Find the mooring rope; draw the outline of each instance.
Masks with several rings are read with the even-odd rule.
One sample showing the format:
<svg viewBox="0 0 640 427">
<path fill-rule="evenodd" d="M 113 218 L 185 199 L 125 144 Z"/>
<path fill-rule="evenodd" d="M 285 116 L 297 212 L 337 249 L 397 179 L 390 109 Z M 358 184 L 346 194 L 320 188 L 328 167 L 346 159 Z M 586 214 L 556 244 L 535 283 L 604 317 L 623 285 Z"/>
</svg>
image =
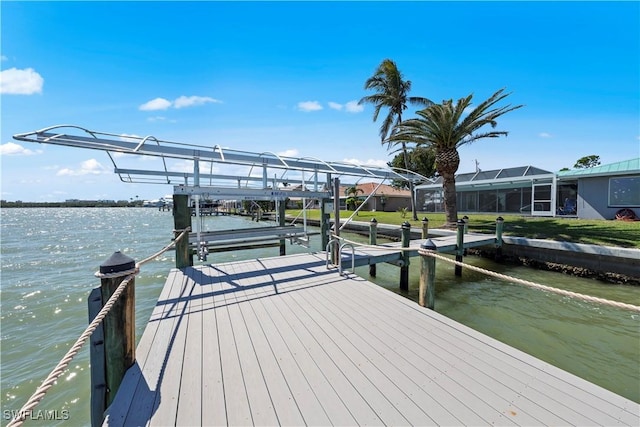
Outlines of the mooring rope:
<svg viewBox="0 0 640 427">
<path fill-rule="evenodd" d="M 578 293 L 548 286 L 495 272 L 448 258 L 431 250 L 420 248 L 417 253 L 424 256 L 431 256 L 459 266 L 507 281 L 524 285 L 529 287 L 591 302 L 637 312 L 640 312 L 640 306 L 620 302 Z M 332 237 L 352 244 L 371 249 L 399 251 L 415 251 L 415 248 L 408 248 L 388 247 L 366 244 L 345 239 L 339 236 Z"/>
<path fill-rule="evenodd" d="M 137 263 L 134 269 L 122 272 L 105 274 L 96 273 L 96 276 L 103 278 L 110 278 L 127 276 L 120 284 L 93 320 L 84 331 L 65 355 L 13 418 L 7 427 L 16 427 L 22 425 L 27 417 L 40 402 L 48 391 L 65 371 L 72 360 L 78 353 L 86 341 L 97 328 L 109 312 L 127 286 L 139 271 L 140 266 L 157 257 L 170 249 L 191 230 L 187 228 L 171 243 L 161 250 Z"/>
<path fill-rule="evenodd" d="M 610 306 L 633 311 L 640 312 L 640 306 L 619 302 L 592 296 L 556 288 L 495 272 L 448 258 L 431 250 L 426 250 L 421 248 L 418 251 L 420 255 L 433 257 L 478 272 L 504 280 L 520 284 L 533 288 L 550 292 L 557 294 Z"/>
</svg>

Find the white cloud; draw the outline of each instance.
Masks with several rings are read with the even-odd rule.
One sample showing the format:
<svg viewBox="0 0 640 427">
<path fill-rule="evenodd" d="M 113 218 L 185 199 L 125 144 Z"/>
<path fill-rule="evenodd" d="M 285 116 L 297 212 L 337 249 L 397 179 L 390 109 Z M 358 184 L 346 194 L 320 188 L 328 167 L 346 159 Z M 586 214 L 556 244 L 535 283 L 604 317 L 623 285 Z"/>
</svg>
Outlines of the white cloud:
<svg viewBox="0 0 640 427">
<path fill-rule="evenodd" d="M 194 96 L 181 96 L 172 101 L 170 101 L 164 98 L 159 97 L 147 102 L 139 107 L 139 110 L 146 111 L 166 110 L 172 107 L 177 109 L 195 106 L 200 106 L 209 103 L 222 103 L 222 101 L 210 97 Z M 157 116 L 152 119 L 152 121 L 161 120 L 165 120 L 164 117 Z"/>
<path fill-rule="evenodd" d="M 358 101 L 354 100 L 350 101 L 343 105 L 335 102 L 328 102 L 329 107 L 335 110 L 341 111 L 344 109 L 345 112 L 352 113 L 358 113 L 364 111 L 364 106 L 358 104 Z"/>
<path fill-rule="evenodd" d="M 171 101 L 163 98 L 158 97 L 139 106 L 139 110 L 146 111 L 166 110 L 172 105 Z"/>
<path fill-rule="evenodd" d="M 42 153 L 42 150 L 32 150 L 25 148 L 18 144 L 12 142 L 8 142 L 4 144 L 0 144 L 0 155 L 5 155 L 26 156 L 40 154 Z"/>
<path fill-rule="evenodd" d="M 297 157 L 299 153 L 300 152 L 296 149 L 287 149 L 287 150 L 276 153 L 280 156 L 287 157 Z"/>
<path fill-rule="evenodd" d="M 315 101 L 306 101 L 302 102 L 299 102 L 296 107 L 300 110 L 305 112 L 318 111 L 323 109 L 319 102 Z"/>
<path fill-rule="evenodd" d="M 44 81 L 41 75 L 31 68 L 24 69 L 10 68 L 11 69 L 0 71 L 0 93 L 7 94 L 30 95 L 36 93 L 42 93 L 42 89 Z"/>
<path fill-rule="evenodd" d="M 173 104 L 176 109 L 193 106 L 198 106 L 203 105 L 207 103 L 222 103 L 222 101 L 210 97 L 192 96 L 181 96 L 175 100 Z"/>
<path fill-rule="evenodd" d="M 139 142 L 141 137 L 139 135 L 133 134 L 128 134 L 124 133 L 119 135 L 119 139 L 125 142 Z"/>
<path fill-rule="evenodd" d="M 387 161 L 383 160 L 369 159 L 365 161 L 359 160 L 359 159 L 352 158 L 342 160 L 346 163 L 363 166 L 371 166 L 384 168 L 388 168 Z"/>
<path fill-rule="evenodd" d="M 542 138 L 550 138 L 553 136 L 549 133 L 545 132 L 540 132 L 538 136 Z"/>
<path fill-rule="evenodd" d="M 355 101 L 350 101 L 346 103 L 345 107 L 345 111 L 351 113 L 358 113 L 363 111 L 365 106 L 361 105 L 360 104 L 359 106 L 358 101 L 353 100 Z"/>
<path fill-rule="evenodd" d="M 59 176 L 73 176 L 96 175 L 101 174 L 108 173 L 107 169 L 103 166 L 95 159 L 89 159 L 82 162 L 79 169 L 75 169 L 65 168 L 59 170 L 56 175 Z"/>
</svg>

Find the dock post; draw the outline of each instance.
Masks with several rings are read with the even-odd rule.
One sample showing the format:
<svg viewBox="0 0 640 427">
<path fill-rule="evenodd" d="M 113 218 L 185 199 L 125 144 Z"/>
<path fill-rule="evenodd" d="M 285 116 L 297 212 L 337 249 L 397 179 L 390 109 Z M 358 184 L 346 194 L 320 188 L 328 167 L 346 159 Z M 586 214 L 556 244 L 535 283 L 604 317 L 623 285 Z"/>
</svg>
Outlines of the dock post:
<svg viewBox="0 0 640 427">
<path fill-rule="evenodd" d="M 421 268 L 419 290 L 419 304 L 422 306 L 433 310 L 435 303 L 435 273 L 436 261 L 435 257 L 425 255 L 421 255 Z M 427 241 L 421 245 L 421 249 L 436 253 L 437 248 L 431 239 L 427 239 Z"/>
<path fill-rule="evenodd" d="M 281 200 L 278 204 L 278 210 L 279 226 L 284 227 L 285 225 L 286 205 L 285 200 Z M 282 238 L 279 242 L 279 252 L 280 256 L 286 255 L 286 240 Z"/>
<path fill-rule="evenodd" d="M 409 261 L 410 257 L 406 251 L 402 251 L 401 256 L 402 265 L 400 268 L 400 290 L 408 291 L 409 285 Z M 411 226 L 409 222 L 405 221 L 401 227 L 401 248 L 408 248 L 410 243 L 410 238 Z"/>
<path fill-rule="evenodd" d="M 127 369 L 133 365 L 135 358 L 135 280 L 133 277 L 125 290 L 106 316 L 103 322 L 104 338 L 105 364 L 106 392 L 106 407 L 111 404 L 118 390 Z M 101 279 L 101 292 L 103 304 L 107 302 L 117 288 L 129 274 L 127 272 L 135 269 L 135 260 L 117 251 L 100 266 L 100 274 L 112 274 L 122 272 L 121 276 Z"/>
<path fill-rule="evenodd" d="M 499 262 L 502 258 L 502 248 L 503 242 L 502 238 L 503 230 L 504 220 L 500 215 L 496 220 L 496 247 L 495 260 Z"/>
<path fill-rule="evenodd" d="M 339 250 L 340 241 L 338 240 L 340 235 L 340 193 L 340 181 L 338 177 L 335 177 L 333 183 L 334 214 L 334 230 L 333 234 L 336 240 L 332 248 L 332 260 L 334 265 L 339 265 L 337 264 L 342 261 L 338 258 Z"/>
<path fill-rule="evenodd" d="M 369 235 L 369 244 L 373 246 L 377 245 L 377 220 L 373 217 L 370 222 Z M 372 277 L 376 277 L 377 272 L 377 268 L 375 263 L 369 265 L 369 275 Z"/>
<path fill-rule="evenodd" d="M 469 218 L 466 214 L 462 219 L 464 222 L 464 234 L 467 234 L 468 232 L 468 228 Z M 467 256 L 468 254 L 468 253 L 467 249 L 464 249 L 463 254 L 463 256 Z"/>
<path fill-rule="evenodd" d="M 422 220 L 422 231 L 421 238 L 424 239 L 428 239 L 428 235 L 429 221 L 427 217 L 425 216 Z"/>
<path fill-rule="evenodd" d="M 97 427 L 102 425 L 104 420 L 104 413 L 107 408 L 106 401 L 106 381 L 105 374 L 106 368 L 104 342 L 104 338 L 103 323 L 100 323 L 89 339 L 90 349 L 90 362 L 91 384 L 90 410 L 91 422 L 91 427 Z M 88 298 L 89 324 L 93 321 L 102 308 L 103 304 L 102 296 L 100 287 L 96 287 L 91 292 Z"/>
<path fill-rule="evenodd" d="M 331 203 L 329 199 L 322 199 L 321 202 L 321 248 L 326 249 L 330 239 L 330 203 Z"/>
<path fill-rule="evenodd" d="M 175 193 L 173 197 L 174 201 L 174 233 L 176 238 L 181 234 L 182 230 L 191 227 L 191 216 L 190 209 L 188 205 L 188 195 L 177 195 Z M 193 266 L 193 259 L 189 247 L 189 238 L 182 238 L 176 245 L 175 251 L 176 257 L 176 268 L 184 268 L 189 266 Z"/>
<path fill-rule="evenodd" d="M 465 221 L 461 219 L 457 221 L 457 239 L 456 256 L 455 260 L 462 263 L 464 252 L 464 237 Z M 462 267 L 458 265 L 455 265 L 455 276 L 462 276 Z"/>
</svg>

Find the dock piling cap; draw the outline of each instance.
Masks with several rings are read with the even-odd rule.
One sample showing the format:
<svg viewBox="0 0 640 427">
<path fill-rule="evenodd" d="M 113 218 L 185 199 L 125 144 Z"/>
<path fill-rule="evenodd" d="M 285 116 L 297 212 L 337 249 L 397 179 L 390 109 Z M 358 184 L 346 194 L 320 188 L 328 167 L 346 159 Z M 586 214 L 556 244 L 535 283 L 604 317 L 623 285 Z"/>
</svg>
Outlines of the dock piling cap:
<svg viewBox="0 0 640 427">
<path fill-rule="evenodd" d="M 424 243 L 421 244 L 421 249 L 430 250 L 437 250 L 437 246 L 436 245 L 431 239 L 427 239 Z"/>
<path fill-rule="evenodd" d="M 115 251 L 103 264 L 100 265 L 100 273 L 104 274 L 120 272 L 130 270 L 135 268 L 135 260 L 123 254 L 119 251 Z"/>
</svg>

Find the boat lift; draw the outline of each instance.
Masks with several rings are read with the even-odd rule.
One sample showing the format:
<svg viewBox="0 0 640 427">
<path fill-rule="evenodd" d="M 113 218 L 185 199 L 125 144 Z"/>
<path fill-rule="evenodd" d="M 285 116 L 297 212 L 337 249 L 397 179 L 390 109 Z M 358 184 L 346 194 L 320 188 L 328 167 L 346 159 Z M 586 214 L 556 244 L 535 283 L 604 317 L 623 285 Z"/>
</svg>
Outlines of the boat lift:
<svg viewBox="0 0 640 427">
<path fill-rule="evenodd" d="M 73 125 L 56 125 L 39 130 L 14 135 L 14 140 L 103 151 L 108 155 L 116 173 L 122 182 L 135 183 L 173 185 L 173 195 L 186 195 L 195 203 L 197 228 L 189 240 L 196 246 L 199 258 L 205 261 L 209 246 L 205 239 L 214 237 L 202 227 L 202 218 L 199 214 L 199 204 L 201 199 L 245 201 L 271 200 L 277 204 L 284 203 L 286 198 L 300 198 L 303 203 L 303 233 L 293 230 L 282 229 L 273 235 L 273 239 L 289 238 L 301 243 L 308 242 L 306 223 L 307 200 L 320 200 L 324 210 L 326 201 L 334 200 L 334 213 L 339 222 L 339 198 L 337 182 L 343 177 L 373 180 L 379 182 L 394 180 L 412 181 L 416 183 L 432 180 L 407 170 L 366 166 L 343 162 L 330 162 L 308 157 L 297 158 L 279 155 L 268 151 L 258 153 L 229 149 L 216 144 L 210 146 L 161 140 L 153 136 L 145 136 L 100 132 Z M 155 159 L 154 168 L 141 169 L 140 157 Z M 143 162 L 146 166 L 154 162 Z"/>
</svg>

